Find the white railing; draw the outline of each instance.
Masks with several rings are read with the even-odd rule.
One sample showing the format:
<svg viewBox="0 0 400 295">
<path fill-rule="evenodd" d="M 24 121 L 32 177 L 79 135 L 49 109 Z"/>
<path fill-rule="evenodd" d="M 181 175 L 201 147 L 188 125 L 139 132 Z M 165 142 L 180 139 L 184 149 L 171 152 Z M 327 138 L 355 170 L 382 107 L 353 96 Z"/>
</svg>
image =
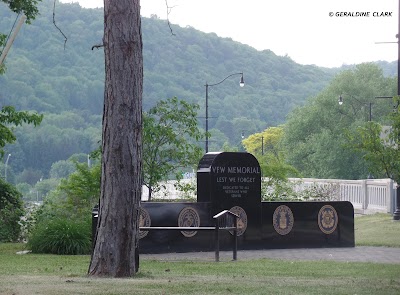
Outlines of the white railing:
<svg viewBox="0 0 400 295">
<path fill-rule="evenodd" d="M 185 193 L 176 188 L 177 181 L 175 180 L 169 180 L 167 181 L 161 182 L 161 184 L 158 191 L 152 192 L 152 199 L 159 199 L 170 200 L 183 198 L 188 196 L 188 193 Z M 182 179 L 179 183 L 184 184 L 196 186 L 196 178 L 192 177 L 194 178 L 186 179 Z M 142 201 L 147 201 L 148 199 L 148 192 L 149 192 L 148 188 L 144 185 L 142 187 Z M 196 195 L 192 193 L 192 194 L 189 195 L 191 198 L 196 198 Z"/>
<path fill-rule="evenodd" d="M 353 205 L 356 211 L 363 213 L 370 212 L 385 212 L 392 213 L 395 209 L 396 183 L 389 179 L 348 180 L 336 179 L 293 178 L 288 178 L 294 185 L 295 191 L 300 192 L 303 190 L 308 189 L 314 186 L 333 187 L 332 192 L 337 195 L 337 199 L 343 201 L 350 201 Z M 176 181 L 171 180 L 163 182 L 161 190 L 153 193 L 153 199 L 176 199 L 183 198 L 186 194 L 180 191 L 175 187 Z M 147 187 L 143 186 L 142 201 L 148 200 L 148 192 Z M 195 186 L 197 182 L 195 178 L 181 180 L 181 183 L 190 183 Z M 191 198 L 197 198 L 193 194 Z"/>
<path fill-rule="evenodd" d="M 325 186 L 329 185 L 338 186 L 338 199 L 344 201 L 350 201 L 353 205 L 355 209 L 362 210 L 364 213 L 367 209 L 372 212 L 393 212 L 395 205 L 394 203 L 395 199 L 395 192 L 396 184 L 390 179 L 378 179 L 356 180 L 344 180 L 334 179 L 290 178 L 289 180 L 295 184 L 296 191 L 300 191 L 316 185 L 319 186 Z"/>
</svg>

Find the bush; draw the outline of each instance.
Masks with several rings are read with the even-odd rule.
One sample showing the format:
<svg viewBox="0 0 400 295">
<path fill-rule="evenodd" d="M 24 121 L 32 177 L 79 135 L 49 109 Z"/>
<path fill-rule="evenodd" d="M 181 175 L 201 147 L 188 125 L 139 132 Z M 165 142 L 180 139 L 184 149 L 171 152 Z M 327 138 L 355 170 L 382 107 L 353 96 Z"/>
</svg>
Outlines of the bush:
<svg viewBox="0 0 400 295">
<path fill-rule="evenodd" d="M 91 250 L 91 227 L 90 222 L 75 221 L 70 219 L 60 219 L 50 220 L 41 222 L 36 225 L 32 232 L 27 246 L 32 250 L 33 253 L 42 253 L 66 255 L 72 255 L 89 254 Z"/>
<path fill-rule="evenodd" d="M 12 242 L 16 241 L 20 238 L 21 230 L 20 220 L 24 213 L 23 207 L 22 198 L 21 194 L 17 191 L 15 187 L 8 183 L 0 179 L 0 242 Z"/>
</svg>

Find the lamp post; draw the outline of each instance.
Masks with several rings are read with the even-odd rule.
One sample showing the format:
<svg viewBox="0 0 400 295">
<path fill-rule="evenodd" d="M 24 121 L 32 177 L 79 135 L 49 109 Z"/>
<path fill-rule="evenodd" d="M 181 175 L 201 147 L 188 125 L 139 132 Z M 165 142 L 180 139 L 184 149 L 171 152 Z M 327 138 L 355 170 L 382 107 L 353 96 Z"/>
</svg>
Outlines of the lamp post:
<svg viewBox="0 0 400 295">
<path fill-rule="evenodd" d="M 359 100 L 353 96 L 349 95 L 353 98 L 359 103 L 363 105 L 368 105 L 369 107 L 369 120 L 367 121 L 371 122 L 372 120 L 372 108 L 373 102 L 364 103 Z M 389 98 L 391 99 L 394 97 L 392 96 L 376 96 L 375 99 L 385 99 Z M 338 100 L 339 105 L 343 105 L 344 101 L 344 100 L 341 94 Z M 397 108 L 399 106 L 394 106 L 394 108 Z M 354 106 L 353 107 L 354 109 Z"/>
<path fill-rule="evenodd" d="M 7 172 L 8 162 L 11 155 L 12 154 L 8 154 L 5 164 L 5 175 L 4 173 L 5 177 L 5 181 L 7 181 Z"/>
<path fill-rule="evenodd" d="M 399 9 L 398 24 L 398 32 L 396 36 L 397 40 L 398 54 L 397 73 L 398 74 L 397 85 L 397 95 L 400 96 L 400 0 L 399 0 L 399 4 L 398 9 Z M 398 183 L 397 182 L 396 195 L 396 207 L 395 211 L 393 215 L 393 220 L 398 221 L 400 221 L 400 184 Z M 397 105 L 397 109 L 399 107 L 398 103 Z"/>
<path fill-rule="evenodd" d="M 206 121 L 206 135 L 205 148 L 205 152 L 208 153 L 208 144 L 209 143 L 208 126 L 208 89 L 210 86 L 214 86 L 218 85 L 222 83 L 227 79 L 235 75 L 241 75 L 240 84 L 239 82 L 240 87 L 244 87 L 244 83 L 243 72 L 239 72 L 241 73 L 234 73 L 229 75 L 219 82 L 214 84 L 210 84 L 206 83 L 205 85 L 206 89 L 206 115 L 205 119 Z"/>
</svg>

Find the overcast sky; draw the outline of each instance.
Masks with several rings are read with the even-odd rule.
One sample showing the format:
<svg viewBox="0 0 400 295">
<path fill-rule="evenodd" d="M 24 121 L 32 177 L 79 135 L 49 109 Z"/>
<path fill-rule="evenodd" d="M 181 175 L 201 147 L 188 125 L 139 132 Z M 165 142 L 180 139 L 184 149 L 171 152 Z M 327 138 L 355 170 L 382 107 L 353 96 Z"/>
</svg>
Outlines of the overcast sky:
<svg viewBox="0 0 400 295">
<path fill-rule="evenodd" d="M 338 67 L 344 64 L 357 64 L 363 62 L 382 60 L 391 61 L 397 60 L 397 43 L 375 44 L 379 42 L 397 42 L 396 35 L 398 31 L 399 7 L 399 0 L 263 0 L 168 0 L 168 4 L 172 9 L 169 15 L 170 22 L 184 27 L 189 25 L 203 32 L 213 32 L 222 37 L 229 37 L 238 42 L 249 45 L 259 50 L 269 49 L 278 55 L 287 55 L 299 64 L 312 64 L 328 67 Z M 141 15 L 147 17 L 155 13 L 161 19 L 167 19 L 166 0 L 141 0 Z M 103 0 L 61 0 L 61 2 L 79 2 L 81 6 L 90 8 L 103 6 Z"/>
</svg>

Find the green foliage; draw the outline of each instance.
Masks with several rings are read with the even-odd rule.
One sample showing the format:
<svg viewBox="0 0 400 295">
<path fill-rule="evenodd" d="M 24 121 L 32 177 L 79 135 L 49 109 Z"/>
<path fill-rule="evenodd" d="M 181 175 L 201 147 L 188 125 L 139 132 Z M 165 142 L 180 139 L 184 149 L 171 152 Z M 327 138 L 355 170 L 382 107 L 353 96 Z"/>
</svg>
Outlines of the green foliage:
<svg viewBox="0 0 400 295">
<path fill-rule="evenodd" d="M 0 180 L 0 242 L 5 242 L 16 241 L 20 238 L 21 230 L 20 220 L 24 213 L 22 201 L 22 196 L 15 187 L 1 179 Z"/>
<path fill-rule="evenodd" d="M 298 183 L 291 180 L 285 179 L 286 180 L 263 178 L 262 181 L 262 200 L 265 201 L 338 201 L 340 198 L 340 187 L 339 183 L 335 183 L 323 184 L 314 183 L 306 187 L 302 187 L 302 180 Z"/>
<path fill-rule="evenodd" d="M 32 219 L 36 221 L 30 233 L 29 242 L 32 251 L 39 253 L 70 254 L 87 254 L 91 248 L 90 235 L 91 237 L 90 217 L 92 208 L 98 201 L 100 194 L 100 183 L 101 167 L 98 163 L 90 167 L 85 163 L 76 163 L 76 171 L 69 175 L 68 179 L 62 179 L 61 183 L 58 187 L 47 194 L 43 204 L 33 215 Z"/>
<path fill-rule="evenodd" d="M 298 174 L 297 169 L 286 163 L 285 156 L 285 151 L 281 145 L 281 141 L 283 136 L 283 127 L 271 127 L 260 133 L 256 133 L 243 140 L 242 142 L 247 151 L 255 155 L 259 161 L 262 172 L 262 201 L 292 200 L 293 196 L 292 187 L 287 178 L 290 176 L 297 176 Z"/>
<path fill-rule="evenodd" d="M 183 193 L 183 197 L 181 198 L 185 200 L 185 201 L 189 201 L 196 202 L 197 198 L 197 185 L 196 178 L 192 178 L 187 181 L 188 180 L 178 180 L 174 185 L 175 188 L 179 191 Z M 180 198 L 179 201 L 183 201 Z"/>
<path fill-rule="evenodd" d="M 340 184 L 338 183 L 330 183 L 322 185 L 314 183 L 308 187 L 297 193 L 298 198 L 303 201 L 339 201 L 340 199 Z"/>
<path fill-rule="evenodd" d="M 261 197 L 262 201 L 299 201 L 299 197 L 295 195 L 293 184 L 286 179 L 286 180 L 271 178 L 267 178 L 263 177 L 261 184 Z"/>
<path fill-rule="evenodd" d="M 32 110 L 47 114 L 38 128 L 24 125 L 14 129 L 17 140 L 12 146 L 6 146 L 6 151 L 13 154 L 12 169 L 17 174 L 28 168 L 39 172 L 46 178 L 54 162 L 67 159 L 74 153 L 88 153 L 97 147 L 101 138 L 101 118 L 104 94 L 104 54 L 102 50 L 91 50 L 93 45 L 101 43 L 103 36 L 103 9 L 83 9 L 76 3 L 65 4 L 57 2 L 56 15 L 57 24 L 68 37 L 65 51 L 63 38 L 52 22 L 54 0 L 43 0 L 38 6 L 40 13 L 32 23 L 21 30 L 7 58 L 7 72 L 0 77 L 0 98 L 2 105 L 14 105 L 17 110 Z M 204 84 L 216 82 L 233 72 L 244 71 L 245 88 L 239 88 L 238 81 L 233 79 L 211 88 L 209 93 L 210 129 L 211 135 L 210 150 L 215 151 L 240 148 L 240 131 L 245 129 L 251 134 L 270 126 L 276 126 L 284 122 L 288 113 L 296 107 L 303 105 L 306 99 L 319 93 L 340 69 L 327 69 L 296 64 L 288 57 L 277 56 L 270 50 L 260 51 L 227 38 L 221 38 L 214 34 L 206 34 L 189 27 L 183 28 L 171 24 L 176 37 L 172 38 L 166 21 L 154 18 L 142 18 L 142 26 L 144 49 L 144 77 L 143 106 L 147 112 L 158 100 L 170 97 L 184 97 L 187 102 L 200 105 L 199 114 L 205 114 Z M 0 32 L 8 33 L 15 19 L 15 15 L 4 1 L 0 1 Z M 318 163 L 323 153 L 319 150 L 306 166 L 316 175 L 319 171 Z M 338 151 L 327 158 L 331 164 L 342 151 Z M 389 74 L 393 74 L 393 64 L 380 63 L 390 68 Z M 351 80 L 351 76 L 343 78 L 340 84 Z M 199 126 L 204 127 L 204 120 L 199 118 Z M 348 86 L 343 92 L 354 93 Z M 351 158 L 345 158 L 343 162 L 353 162 Z M 300 167 L 305 163 L 296 163 L 296 169 Z M 324 141 L 317 136 L 313 141 Z M 368 81 L 359 85 L 370 85 Z M 17 1 L 32 3 L 36 1 Z M 300 155 L 296 160 L 302 160 Z"/>
<path fill-rule="evenodd" d="M 290 114 L 284 128 L 283 146 L 285 147 L 288 162 L 296 168 L 304 177 L 353 179 L 366 178 L 368 174 L 368 170 L 360 152 L 349 148 L 347 133 L 351 132 L 368 119 L 368 106 L 370 102 L 374 102 L 373 115 L 373 120 L 379 121 L 384 119 L 386 114 L 390 111 L 390 104 L 383 100 L 374 100 L 375 96 L 390 95 L 394 91 L 395 82 L 394 78 L 385 78 L 380 68 L 373 64 L 362 64 L 338 74 L 328 87 L 317 96 L 310 99 L 304 107 L 298 108 Z M 338 104 L 339 94 L 344 98 L 343 106 Z"/>
<path fill-rule="evenodd" d="M 60 114 L 46 114 L 40 126 L 36 128 L 29 125 L 19 126 L 15 131 L 18 140 L 16 145 L 6 147 L 7 151 L 13 154 L 13 159 L 12 166 L 15 172 L 20 173 L 25 169 L 32 169 L 41 171 L 41 177 L 48 177 L 53 163 L 64 160 L 68 160 L 71 156 L 85 154 L 85 158 L 92 151 L 98 147 L 101 139 L 101 116 L 89 116 L 79 115 L 72 112 L 64 112 Z M 79 157 L 78 161 L 87 161 L 80 157 Z"/>
<path fill-rule="evenodd" d="M 25 111 L 16 111 L 14 107 L 10 106 L 3 106 L 0 112 L 0 154 L 4 156 L 4 149 L 3 151 L 4 146 L 8 143 L 13 143 L 16 139 L 15 135 L 10 127 L 10 125 L 18 126 L 24 123 L 33 124 L 36 126 L 40 124 L 44 116 L 38 114 Z"/>
<path fill-rule="evenodd" d="M 83 210 L 83 213 L 86 213 L 93 208 L 93 207 L 98 201 L 100 197 L 100 187 L 101 169 L 101 165 L 97 164 L 89 168 L 86 163 L 76 163 L 76 172 L 72 173 L 66 180 L 62 180 L 61 184 L 59 188 L 62 191 L 67 195 L 67 203 L 79 212 Z"/>
<path fill-rule="evenodd" d="M 60 160 L 52 164 L 49 174 L 51 178 L 66 178 L 76 170 L 75 164 L 71 161 Z"/>
<path fill-rule="evenodd" d="M 144 113 L 143 144 L 143 161 L 144 183 L 149 189 L 149 200 L 151 200 L 151 192 L 157 189 L 157 184 L 162 180 L 166 179 L 171 173 L 175 173 L 175 176 L 178 180 L 181 176 L 180 169 L 193 166 L 197 164 L 202 154 L 202 149 L 197 146 L 196 142 L 201 139 L 202 135 L 197 126 L 197 112 L 198 106 L 176 98 L 176 97 L 159 101 L 155 107 L 151 108 L 149 112 Z"/>
<path fill-rule="evenodd" d="M 100 196 L 100 184 L 101 168 L 100 163 L 90 167 L 83 163 L 76 163 L 76 171 L 70 175 L 67 179 L 62 179 L 60 185 L 47 194 L 43 204 L 36 213 L 34 218 L 38 224 L 45 223 L 56 218 L 71 219 L 83 221 L 89 216 L 94 205 L 97 204 Z"/>
<path fill-rule="evenodd" d="M 91 247 L 91 226 L 89 221 L 78 221 L 67 218 L 57 218 L 55 219 L 40 223 L 36 225 L 29 239 L 28 246 L 32 251 L 34 253 L 43 253 L 65 255 L 73 255 L 86 254 L 90 253 Z"/>
<path fill-rule="evenodd" d="M 38 6 L 40 13 L 32 23 L 21 30 L 7 58 L 7 72 L 0 79 L 0 97 L 3 105 L 15 105 L 17 110 L 35 110 L 46 115 L 41 127 L 36 129 L 25 127 L 17 129 L 17 145 L 7 147 L 7 152 L 15 154 L 13 166 L 15 172 L 20 173 L 26 168 L 39 169 L 46 178 L 53 162 L 68 159 L 72 153 L 87 153 L 95 148 L 101 138 L 101 117 L 104 95 L 104 50 L 91 50 L 92 46 L 103 41 L 104 9 L 83 9 L 76 3 L 63 4 L 58 2 L 55 13 L 57 24 L 68 37 L 65 50 L 63 37 L 52 22 L 54 0 L 43 0 Z M 176 37 L 172 38 L 166 21 L 155 18 L 142 18 L 142 31 L 144 47 L 144 78 L 143 105 L 146 112 L 160 100 L 170 97 L 184 97 L 187 102 L 196 103 L 200 106 L 199 114 L 205 114 L 204 83 L 219 81 L 231 73 L 244 71 L 246 86 L 240 89 L 238 79 L 231 79 L 222 84 L 210 89 L 210 129 L 212 133 L 211 149 L 220 152 L 224 143 L 237 148 L 240 143 L 240 131 L 244 128 L 254 132 L 284 122 L 287 113 L 297 105 L 301 105 L 308 96 L 316 94 L 329 82 L 336 70 L 299 65 L 287 57 L 276 56 L 272 51 L 260 51 L 226 38 L 221 38 L 214 34 L 206 34 L 192 28 L 183 28 L 176 25 L 171 25 Z M 8 33 L 16 16 L 0 1 L 0 32 Z M 198 119 L 199 126 L 204 128 L 204 119 Z M 44 125 L 54 125 L 53 129 Z"/>
<path fill-rule="evenodd" d="M 243 140 L 242 142 L 247 152 L 254 154 L 257 158 L 262 169 L 263 176 L 272 179 L 285 180 L 290 176 L 297 176 L 298 174 L 295 168 L 287 164 L 285 158 L 285 151 L 281 145 L 281 141 L 283 137 L 283 127 L 271 127 L 260 133 L 256 133 Z"/>
<path fill-rule="evenodd" d="M 348 146 L 352 149 L 361 152 L 368 166 L 370 173 L 376 177 L 386 177 L 391 178 L 398 183 L 400 182 L 400 152 L 399 148 L 400 140 L 400 113 L 398 108 L 399 102 L 399 96 L 394 96 L 394 105 L 397 106 L 394 112 L 389 116 L 391 125 L 389 129 L 384 130 L 380 124 L 376 122 L 369 122 L 359 127 L 353 132 L 348 133 L 349 142 Z"/>
<path fill-rule="evenodd" d="M 33 19 L 35 18 L 38 13 L 38 7 L 37 9 L 38 3 L 42 0 L 0 0 L 5 3 L 6 3 L 11 10 L 16 13 L 22 13 L 26 15 L 27 19 L 28 22 Z"/>
</svg>

